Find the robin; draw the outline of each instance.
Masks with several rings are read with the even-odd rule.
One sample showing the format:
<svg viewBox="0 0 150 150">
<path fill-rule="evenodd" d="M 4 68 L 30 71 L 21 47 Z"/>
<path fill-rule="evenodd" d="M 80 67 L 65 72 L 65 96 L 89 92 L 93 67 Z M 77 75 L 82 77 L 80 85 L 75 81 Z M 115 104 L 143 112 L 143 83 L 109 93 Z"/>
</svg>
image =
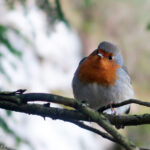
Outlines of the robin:
<svg viewBox="0 0 150 150">
<path fill-rule="evenodd" d="M 82 59 L 79 64 L 75 72 L 72 83 L 74 98 L 82 102 L 86 103 L 92 108 L 96 110 L 97 110 L 103 106 L 112 105 L 110 104 L 121 102 L 134 97 L 134 92 L 132 87 L 131 80 L 124 62 L 120 48 L 111 42 L 104 41 L 99 44 L 99 45 L 97 49 L 92 52 L 89 56 Z M 130 109 L 130 105 L 125 105 L 114 109 L 110 108 L 105 110 L 104 113 L 113 114 L 119 115 L 125 113 L 129 113 Z"/>
</svg>

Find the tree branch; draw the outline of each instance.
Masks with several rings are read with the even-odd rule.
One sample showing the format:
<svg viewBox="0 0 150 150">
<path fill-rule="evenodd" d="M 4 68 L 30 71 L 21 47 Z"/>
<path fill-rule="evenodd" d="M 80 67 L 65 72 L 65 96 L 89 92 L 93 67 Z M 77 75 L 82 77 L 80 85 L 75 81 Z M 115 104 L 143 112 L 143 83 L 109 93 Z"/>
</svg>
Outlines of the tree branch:
<svg viewBox="0 0 150 150">
<path fill-rule="evenodd" d="M 24 90 L 17 90 L 19 91 L 11 92 L 1 92 L 0 95 L 0 108 L 2 108 L 14 111 L 23 112 L 29 114 L 38 115 L 44 117 L 49 117 L 53 119 L 60 119 L 66 121 L 71 122 L 83 128 L 98 134 L 110 140 L 120 144 L 121 145 L 128 150 L 134 149 L 137 148 L 134 144 L 129 141 L 124 137 L 115 129 L 113 128 L 111 124 L 116 125 L 126 126 L 129 125 L 135 125 L 146 124 L 150 123 L 150 114 L 138 115 L 120 116 L 116 116 L 104 114 L 99 113 L 93 110 L 79 102 L 73 99 L 60 96 L 52 94 L 44 93 L 28 93 L 24 94 Z M 47 106 L 49 105 L 41 104 L 32 104 L 27 102 L 32 102 L 35 101 L 40 101 L 44 102 L 62 104 L 66 106 L 70 106 L 76 110 L 72 110 L 57 108 Z M 103 133 L 97 129 L 90 127 L 80 122 L 81 120 L 84 121 L 94 122 L 101 126 L 107 133 Z M 126 104 L 132 103 L 141 104 L 138 100 L 130 100 L 126 102 L 128 103 L 121 103 L 120 105 L 122 106 Z M 145 105 L 149 107 L 149 103 L 142 102 L 142 106 L 143 104 L 145 107 Z M 119 104 L 117 104 L 116 107 L 119 107 Z"/>
<path fill-rule="evenodd" d="M 3 108 L 8 110 L 20 112 L 29 114 L 38 115 L 44 117 L 49 117 L 53 119 L 62 119 L 66 120 L 72 118 L 72 120 L 78 121 L 76 120 L 83 121 L 93 121 L 86 116 L 81 113 L 81 112 L 74 110 L 63 109 L 51 107 L 45 107 L 44 105 L 38 104 L 16 104 L 8 101 L 4 101 L 0 100 L 0 108 Z M 112 115 L 104 114 L 108 119 L 111 123 L 112 125 L 127 126 L 141 125 L 146 124 L 150 124 L 150 114 L 136 115 L 120 116 L 116 116 Z"/>
<path fill-rule="evenodd" d="M 88 116 L 89 116 L 90 119 L 97 123 L 106 131 L 116 140 L 117 140 L 118 143 L 128 150 L 132 150 L 137 147 L 127 139 L 120 134 L 117 130 L 112 127 L 110 123 L 104 115 L 97 112 L 93 110 L 92 109 L 79 104 L 79 110 L 84 114 Z"/>
</svg>

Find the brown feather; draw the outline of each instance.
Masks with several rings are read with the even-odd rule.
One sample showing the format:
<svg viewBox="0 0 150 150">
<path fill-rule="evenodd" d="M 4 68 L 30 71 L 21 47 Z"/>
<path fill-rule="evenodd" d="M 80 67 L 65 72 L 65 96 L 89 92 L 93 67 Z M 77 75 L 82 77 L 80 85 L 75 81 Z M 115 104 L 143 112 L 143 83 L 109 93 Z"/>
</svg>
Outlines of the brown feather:
<svg viewBox="0 0 150 150">
<path fill-rule="evenodd" d="M 99 57 L 95 52 L 93 53 L 80 65 L 78 73 L 78 76 L 81 81 L 86 84 L 93 83 L 102 84 L 100 85 L 106 86 L 110 86 L 114 84 L 116 79 L 119 78 L 116 74 L 116 70 L 121 66 L 117 64 L 115 64 L 114 60 L 109 60 L 108 57 L 113 55 L 112 54 L 112 53 L 105 52 L 104 50 L 98 49 L 97 52 L 98 53 L 100 52 L 105 57 Z"/>
</svg>

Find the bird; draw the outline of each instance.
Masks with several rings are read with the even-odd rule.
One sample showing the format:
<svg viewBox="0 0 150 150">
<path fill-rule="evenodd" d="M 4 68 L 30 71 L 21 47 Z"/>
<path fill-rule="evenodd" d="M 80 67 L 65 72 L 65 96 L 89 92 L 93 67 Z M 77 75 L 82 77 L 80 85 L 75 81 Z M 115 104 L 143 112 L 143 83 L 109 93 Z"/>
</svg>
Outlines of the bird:
<svg viewBox="0 0 150 150">
<path fill-rule="evenodd" d="M 123 58 L 121 49 L 116 45 L 111 42 L 106 41 L 102 41 L 98 46 L 89 56 L 85 57 L 80 61 L 78 66 L 74 74 L 72 81 L 72 86 L 74 98 L 81 102 L 86 104 L 93 109 L 97 111 L 102 107 L 114 104 L 128 100 L 134 98 L 134 92 L 129 74 Z M 118 115 L 125 114 L 129 113 L 130 109 L 130 104 L 126 104 L 128 105 L 121 106 L 113 109 L 112 107 L 107 109 L 102 112 L 104 113 Z"/>
</svg>

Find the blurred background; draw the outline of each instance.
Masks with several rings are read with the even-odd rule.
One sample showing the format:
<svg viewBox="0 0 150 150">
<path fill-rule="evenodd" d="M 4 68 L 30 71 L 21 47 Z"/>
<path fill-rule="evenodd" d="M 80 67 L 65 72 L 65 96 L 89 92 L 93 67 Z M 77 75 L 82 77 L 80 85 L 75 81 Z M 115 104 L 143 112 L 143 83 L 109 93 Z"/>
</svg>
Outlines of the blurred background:
<svg viewBox="0 0 150 150">
<path fill-rule="evenodd" d="M 115 43 L 122 49 L 126 64 L 130 73 L 135 91 L 136 98 L 146 101 L 150 99 L 150 71 L 149 67 L 150 61 L 150 46 L 149 42 L 150 36 L 150 15 L 148 15 L 150 11 L 150 0 L 117 0 L 113 1 L 109 0 L 82 0 L 84 1 L 71 0 L 0 0 L 0 90 L 5 91 L 21 89 L 28 89 L 28 92 L 49 92 L 69 97 L 73 97 L 72 93 L 71 84 L 72 77 L 80 59 L 88 54 L 96 48 L 99 43 L 104 40 L 110 41 Z M 84 150 L 120 150 L 121 148 L 114 144 L 94 134 L 84 130 L 70 123 L 57 120 L 56 121 L 46 118 L 45 120 L 41 117 L 7 111 L 0 109 L 0 145 L 2 145 L 19 150 Z M 140 146 L 150 148 L 150 125 L 143 125 L 145 126 L 129 127 L 119 131 Z M 150 113 L 149 109 L 132 104 L 131 114 L 137 114 Z"/>
</svg>

